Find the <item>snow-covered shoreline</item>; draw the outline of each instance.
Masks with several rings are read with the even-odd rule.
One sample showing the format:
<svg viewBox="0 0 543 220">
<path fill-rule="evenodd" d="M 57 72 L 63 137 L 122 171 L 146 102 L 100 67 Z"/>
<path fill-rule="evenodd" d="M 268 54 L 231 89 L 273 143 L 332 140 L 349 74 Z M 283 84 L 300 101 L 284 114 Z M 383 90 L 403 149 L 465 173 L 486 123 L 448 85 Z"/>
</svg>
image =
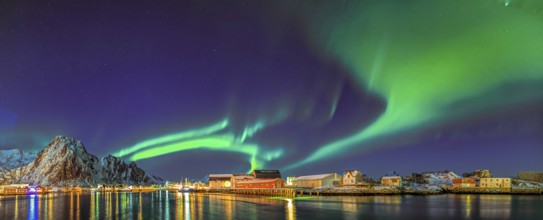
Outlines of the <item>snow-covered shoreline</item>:
<svg viewBox="0 0 543 220">
<path fill-rule="evenodd" d="M 385 186 L 374 186 L 369 189 L 365 188 L 349 187 L 326 187 L 310 189 L 297 189 L 298 192 L 303 190 L 303 194 L 326 195 L 424 195 L 447 194 L 526 194 L 541 195 L 543 191 L 543 187 L 516 187 L 509 189 L 494 189 L 472 188 L 458 188 L 454 189 L 449 186 L 420 185 L 418 186 L 395 187 Z"/>
</svg>

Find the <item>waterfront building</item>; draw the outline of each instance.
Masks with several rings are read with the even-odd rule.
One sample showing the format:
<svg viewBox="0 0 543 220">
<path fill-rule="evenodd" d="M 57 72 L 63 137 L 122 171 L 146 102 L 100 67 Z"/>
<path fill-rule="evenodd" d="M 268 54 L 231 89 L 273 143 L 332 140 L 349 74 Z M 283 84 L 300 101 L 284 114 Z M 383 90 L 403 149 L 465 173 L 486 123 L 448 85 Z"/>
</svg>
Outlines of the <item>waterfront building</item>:
<svg viewBox="0 0 543 220">
<path fill-rule="evenodd" d="M 453 188 L 463 188 L 476 187 L 476 179 L 474 178 L 456 178 L 452 180 L 453 186 Z"/>
<path fill-rule="evenodd" d="M 230 188 L 232 187 L 232 183 L 231 180 L 233 175 L 231 174 L 209 174 L 209 188 L 214 189 Z"/>
<path fill-rule="evenodd" d="M 255 179 L 271 179 L 282 178 L 280 173 L 279 170 L 254 170 L 252 173 Z"/>
<path fill-rule="evenodd" d="M 231 182 L 233 183 L 232 188 L 245 188 L 264 189 L 268 189 L 283 188 L 285 184 L 281 177 L 281 173 L 277 170 L 253 170 L 252 175 L 236 174 L 232 175 Z"/>
<path fill-rule="evenodd" d="M 395 186 L 397 187 L 402 185 L 402 177 L 400 176 L 385 176 L 381 178 L 381 184 L 385 186 Z"/>
<path fill-rule="evenodd" d="M 312 188 L 323 187 L 337 186 L 341 180 L 341 176 L 336 173 L 331 173 L 327 174 L 321 174 L 315 175 L 301 176 L 296 178 L 292 181 L 292 185 L 296 187 Z"/>
<path fill-rule="evenodd" d="M 511 188 L 511 178 L 480 178 L 479 188 Z"/>
<path fill-rule="evenodd" d="M 346 170 L 342 178 L 341 182 L 343 186 L 354 186 L 364 184 L 366 183 L 363 180 L 362 173 L 358 170 Z"/>
<path fill-rule="evenodd" d="M 0 194 L 25 194 L 29 193 L 30 189 L 30 188 L 29 184 L 11 184 L 9 185 L 4 185 L 0 186 Z"/>
<path fill-rule="evenodd" d="M 273 179 L 269 178 L 259 178 L 261 179 L 257 179 L 242 181 L 236 182 L 236 184 L 235 188 L 242 189 L 246 188 L 251 189 L 271 189 L 284 188 L 284 183 L 282 179 L 278 178 Z"/>
<path fill-rule="evenodd" d="M 236 183 L 242 181 L 246 181 L 255 179 L 255 177 L 251 174 L 232 174 L 231 181 L 233 189 L 234 188 L 236 188 Z"/>
</svg>

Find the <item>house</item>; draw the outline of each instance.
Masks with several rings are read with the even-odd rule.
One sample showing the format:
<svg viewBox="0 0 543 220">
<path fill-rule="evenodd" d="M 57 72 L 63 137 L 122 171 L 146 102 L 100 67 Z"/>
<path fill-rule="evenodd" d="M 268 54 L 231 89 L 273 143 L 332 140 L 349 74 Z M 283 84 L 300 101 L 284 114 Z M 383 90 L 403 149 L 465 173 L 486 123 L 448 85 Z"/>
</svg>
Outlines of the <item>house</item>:
<svg viewBox="0 0 543 220">
<path fill-rule="evenodd" d="M 233 186 L 235 189 L 237 182 L 251 180 L 255 179 L 253 175 L 251 174 L 232 174 L 231 181 L 232 188 Z"/>
<path fill-rule="evenodd" d="M 2 193 L 7 194 L 27 194 L 28 192 L 28 188 L 23 188 L 8 186 L 10 187 L 5 187 L 3 191 L 5 191 Z"/>
<path fill-rule="evenodd" d="M 327 174 L 321 174 L 317 175 L 301 176 L 296 178 L 292 181 L 292 185 L 296 187 L 313 188 L 322 187 L 337 186 L 341 180 L 341 177 L 336 173 L 331 173 Z"/>
<path fill-rule="evenodd" d="M 281 173 L 278 171 L 280 170 L 254 170 L 252 173 L 255 179 L 274 179 L 278 178 L 281 179 Z"/>
<path fill-rule="evenodd" d="M 476 187 L 476 179 L 474 178 L 456 178 L 452 180 L 453 186 L 453 188 L 461 188 L 472 187 Z"/>
<path fill-rule="evenodd" d="M 9 185 L 4 185 L 0 187 L 0 192 L 2 192 L 2 194 L 26 194 L 29 192 L 30 186 L 27 184 L 13 184 Z"/>
<path fill-rule="evenodd" d="M 342 177 L 341 184 L 344 186 L 354 186 L 362 184 L 366 184 L 365 183 L 363 180 L 362 173 L 358 170 L 346 170 L 343 176 Z"/>
<path fill-rule="evenodd" d="M 511 178 L 480 178 L 479 188 L 511 188 Z"/>
<path fill-rule="evenodd" d="M 209 174 L 209 188 L 214 189 L 229 188 L 233 187 L 232 186 L 231 180 L 233 175 L 231 174 Z"/>
<path fill-rule="evenodd" d="M 284 183 L 282 179 L 278 178 L 273 179 L 271 178 L 262 178 L 258 179 L 248 180 L 236 182 L 235 188 L 241 189 L 245 188 L 254 189 L 269 189 L 284 188 Z"/>
<path fill-rule="evenodd" d="M 402 177 L 400 176 L 385 176 L 381 178 L 381 184 L 385 186 L 393 186 L 397 187 L 402 185 Z"/>
</svg>

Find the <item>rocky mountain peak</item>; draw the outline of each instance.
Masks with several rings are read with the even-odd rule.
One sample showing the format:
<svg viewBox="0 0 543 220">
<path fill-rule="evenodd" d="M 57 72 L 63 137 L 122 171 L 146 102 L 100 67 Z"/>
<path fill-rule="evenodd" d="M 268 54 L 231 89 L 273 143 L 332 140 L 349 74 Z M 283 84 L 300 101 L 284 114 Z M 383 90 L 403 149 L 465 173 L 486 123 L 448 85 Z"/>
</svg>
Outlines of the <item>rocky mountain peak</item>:
<svg viewBox="0 0 543 220">
<path fill-rule="evenodd" d="M 87 152 L 82 142 L 76 139 L 64 136 L 59 135 L 54 137 L 52 141 L 45 147 L 44 151 L 53 151 L 51 152 L 60 151 L 68 151 L 66 150 L 72 151 L 78 153 L 87 153 Z"/>
<path fill-rule="evenodd" d="M 141 168 L 134 163 L 127 164 L 121 159 L 110 155 L 100 158 L 88 153 L 81 141 L 71 138 L 63 136 L 56 136 L 32 161 L 27 164 L 16 169 L 10 170 L 6 175 L 0 175 L 0 184 L 13 183 L 25 183 L 49 185 L 84 185 L 107 184 L 152 184 L 153 182 Z"/>
</svg>

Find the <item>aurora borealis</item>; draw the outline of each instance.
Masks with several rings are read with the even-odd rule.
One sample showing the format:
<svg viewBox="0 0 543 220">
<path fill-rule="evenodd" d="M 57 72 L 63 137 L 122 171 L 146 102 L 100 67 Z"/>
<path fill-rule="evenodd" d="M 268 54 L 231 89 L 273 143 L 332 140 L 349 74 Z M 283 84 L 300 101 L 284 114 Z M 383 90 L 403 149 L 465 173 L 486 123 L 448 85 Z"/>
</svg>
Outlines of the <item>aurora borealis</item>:
<svg viewBox="0 0 543 220">
<path fill-rule="evenodd" d="M 103 155 L 110 154 L 134 161 L 151 173 L 175 179 L 181 176 L 201 177 L 208 173 L 246 172 L 256 168 L 282 169 L 288 174 L 311 174 L 317 172 L 341 172 L 346 169 L 359 169 L 376 176 L 392 170 L 405 174 L 416 171 L 447 169 L 462 172 L 485 168 L 502 175 L 512 175 L 519 170 L 542 169 L 543 163 L 539 158 L 543 151 L 543 52 L 543 4 L 538 0 L 369 1 L 278 1 L 263 3 L 247 1 L 181 1 L 158 4 L 138 4 L 101 2 L 85 3 L 32 2 L 0 4 L 0 101 L 0 149 L 19 147 L 29 150 L 41 149 L 56 134 L 71 136 L 83 141 L 90 152 Z"/>
<path fill-rule="evenodd" d="M 256 128 L 247 128 L 243 133 L 240 139 L 236 139 L 231 135 L 215 135 L 213 134 L 224 129 L 228 126 L 228 120 L 224 120 L 208 127 L 164 136 L 144 141 L 126 149 L 122 149 L 117 153 L 112 155 L 120 157 L 133 154 L 130 158 L 133 162 L 143 159 L 150 158 L 175 152 L 202 148 L 207 149 L 240 152 L 248 155 L 250 162 L 250 168 L 247 172 L 251 172 L 252 170 L 262 168 L 263 162 L 278 158 L 282 154 L 281 150 L 273 152 L 259 152 L 258 145 L 244 143 L 244 140 L 255 132 Z"/>
<path fill-rule="evenodd" d="M 323 146 L 301 163 L 315 161 L 377 136 L 384 135 L 412 127 L 456 117 L 481 108 L 477 103 L 467 103 L 454 107 L 459 102 L 473 97 L 487 99 L 483 109 L 495 105 L 494 101 L 513 104 L 519 100 L 492 99 L 492 96 L 502 96 L 510 91 L 494 91 L 490 94 L 483 94 L 508 82 L 520 81 L 543 80 L 543 31 L 542 13 L 534 13 L 537 8 L 514 8 L 508 0 L 502 5 L 489 1 L 447 1 L 436 4 L 435 1 L 418 1 L 404 5 L 396 3 L 366 4 L 359 2 L 341 6 L 337 11 L 342 16 L 332 15 L 324 26 L 320 21 L 316 31 L 321 34 L 330 52 L 336 56 L 351 69 L 357 81 L 371 91 L 385 98 L 387 102 L 386 110 L 369 126 L 354 134 Z M 540 89 L 522 94 L 522 98 L 530 100 L 541 100 L 542 96 Z M 334 21 L 335 17 L 350 18 L 348 22 Z M 326 5 L 323 9 L 328 10 L 334 6 Z M 462 32 L 458 32 L 458 27 L 462 27 Z M 463 7 L 454 7 L 461 3 Z"/>
</svg>

